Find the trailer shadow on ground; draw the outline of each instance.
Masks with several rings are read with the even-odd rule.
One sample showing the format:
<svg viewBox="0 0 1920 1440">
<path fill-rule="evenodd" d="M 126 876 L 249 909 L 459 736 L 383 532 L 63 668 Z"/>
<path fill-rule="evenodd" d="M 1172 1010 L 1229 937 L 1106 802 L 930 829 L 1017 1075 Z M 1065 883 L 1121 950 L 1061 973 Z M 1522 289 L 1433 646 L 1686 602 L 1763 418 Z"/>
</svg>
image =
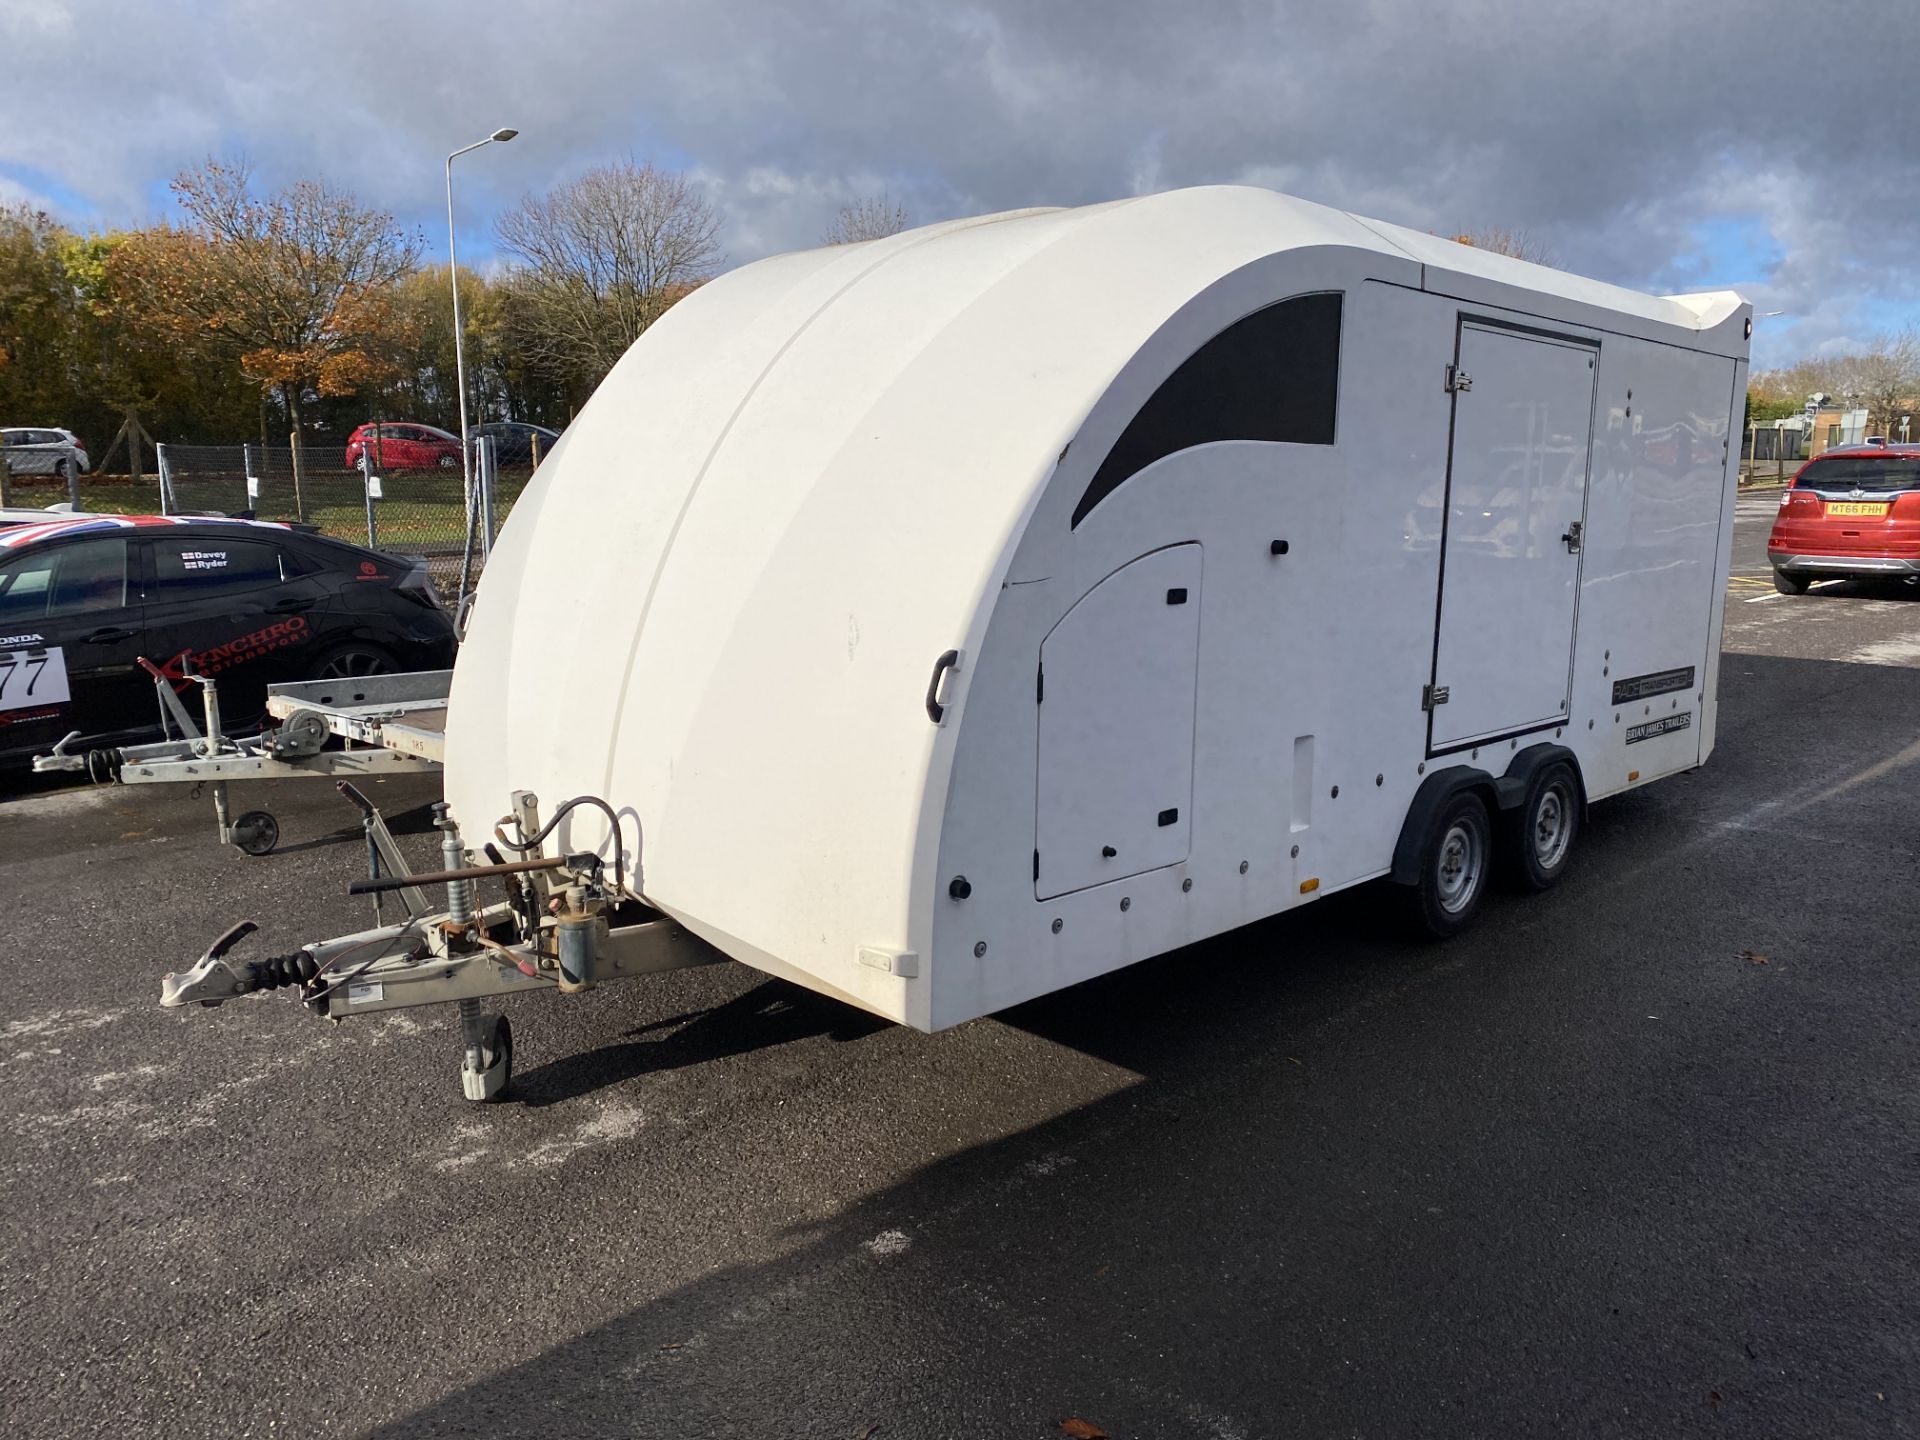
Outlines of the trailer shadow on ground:
<svg viewBox="0 0 1920 1440">
<path fill-rule="evenodd" d="M 513 1101 L 536 1109 L 571 1100 L 657 1072 L 683 1068 L 817 1037 L 838 1041 L 857 1040 L 891 1028 L 890 1022 L 784 981 L 770 979 L 742 994 L 712 1007 L 644 1023 L 625 1032 L 619 1043 L 573 1054 L 516 1075 L 510 1095 Z"/>
<path fill-rule="evenodd" d="M 276 847 L 274 854 L 285 855 L 329 848 L 350 843 L 358 844 L 364 840 L 364 831 L 359 820 L 355 818 L 346 821 L 335 829 Z M 434 833 L 433 802 L 429 801 L 390 814 L 382 812 L 389 830 L 395 837 L 425 836 Z M 343 803 L 342 814 L 347 813 Z"/>
<path fill-rule="evenodd" d="M 716 1267 L 376 1432 L 649 1435 L 1055 1434 L 1061 1418 L 1080 1414 L 1114 1434 L 1623 1433 L 1853 1434 L 1912 1422 L 1910 1297 L 1920 1285 L 1910 1208 L 1917 1099 L 1910 936 L 1920 927 L 1913 790 L 1920 670 L 1740 655 L 1727 657 L 1719 752 L 1707 770 L 1595 806 L 1574 872 L 1549 896 L 1497 898 L 1474 932 L 1442 947 L 1410 947 L 1397 937 L 1378 888 L 1363 889 L 983 1020 L 1105 1059 L 1139 1078 L 1042 1124 L 954 1153 L 776 1240 L 773 1258 Z M 677 1065 L 827 1016 L 763 985 L 658 1042 Z M 922 1124 L 943 1105 L 991 1109 L 995 1094 L 917 1095 L 912 1059 L 873 1098 L 877 1125 Z M 548 1100 L 651 1070 L 621 1046 L 525 1077 Z"/>
</svg>

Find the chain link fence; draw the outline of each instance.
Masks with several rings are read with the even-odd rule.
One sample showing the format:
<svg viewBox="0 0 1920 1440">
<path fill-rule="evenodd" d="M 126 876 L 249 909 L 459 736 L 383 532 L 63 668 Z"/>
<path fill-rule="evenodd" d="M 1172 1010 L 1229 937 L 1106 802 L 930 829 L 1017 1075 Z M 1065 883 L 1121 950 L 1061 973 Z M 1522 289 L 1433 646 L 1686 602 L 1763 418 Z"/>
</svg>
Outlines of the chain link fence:
<svg viewBox="0 0 1920 1440">
<path fill-rule="evenodd" d="M 473 488 L 469 493 L 457 446 L 427 457 L 377 445 L 362 454 L 343 439 L 313 438 L 296 457 L 291 446 L 159 444 L 159 475 L 138 482 L 96 474 L 79 478 L 78 509 L 91 512 L 234 515 L 311 524 L 326 535 L 390 552 L 424 557 L 441 588 L 454 595 L 480 568 L 500 525 L 532 476 L 532 461 L 499 462 L 491 439 L 475 440 L 472 449 Z M 15 477 L 16 503 L 43 506 L 68 498 L 65 493 L 25 492 Z"/>
</svg>

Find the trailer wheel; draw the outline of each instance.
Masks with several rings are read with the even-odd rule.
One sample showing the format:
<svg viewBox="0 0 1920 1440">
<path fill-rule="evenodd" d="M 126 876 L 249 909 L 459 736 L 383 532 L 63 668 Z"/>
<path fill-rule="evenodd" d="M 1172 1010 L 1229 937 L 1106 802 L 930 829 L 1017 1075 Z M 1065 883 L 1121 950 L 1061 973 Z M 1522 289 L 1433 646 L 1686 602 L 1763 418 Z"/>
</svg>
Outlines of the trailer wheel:
<svg viewBox="0 0 1920 1440">
<path fill-rule="evenodd" d="M 487 1041 L 482 1054 L 483 1069 L 476 1071 L 469 1069 L 463 1064 L 461 1071 L 464 1097 L 470 1102 L 483 1103 L 495 1102 L 504 1098 L 511 1082 L 513 1045 L 510 1022 L 503 1013 L 491 1017 Z"/>
<path fill-rule="evenodd" d="M 1523 891 L 1540 892 L 1554 886 L 1566 871 L 1579 826 L 1580 808 L 1580 786 L 1571 766 L 1561 761 L 1542 766 L 1532 777 L 1524 801 L 1509 814 L 1502 838 L 1502 868 L 1510 884 Z"/>
<path fill-rule="evenodd" d="M 232 842 L 237 849 L 250 856 L 265 856 L 277 846 L 279 835 L 277 821 L 272 814 L 263 810 L 252 810 L 239 815 L 232 828 Z"/>
<path fill-rule="evenodd" d="M 1449 800 L 1436 817 L 1424 848 L 1417 881 L 1408 889 L 1409 918 L 1416 934 L 1433 939 L 1446 939 L 1466 928 L 1476 915 L 1485 892 L 1492 856 L 1492 831 L 1486 805 L 1476 793 L 1464 790 Z"/>
</svg>

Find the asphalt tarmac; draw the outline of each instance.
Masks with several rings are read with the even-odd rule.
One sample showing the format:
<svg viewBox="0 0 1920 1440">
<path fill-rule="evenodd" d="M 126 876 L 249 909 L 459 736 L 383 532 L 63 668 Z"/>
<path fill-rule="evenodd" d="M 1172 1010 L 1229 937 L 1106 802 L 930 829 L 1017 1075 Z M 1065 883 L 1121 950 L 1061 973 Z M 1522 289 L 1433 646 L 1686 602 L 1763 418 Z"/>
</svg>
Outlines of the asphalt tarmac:
<svg viewBox="0 0 1920 1440">
<path fill-rule="evenodd" d="M 254 790 L 281 818 L 282 849 L 250 860 L 215 844 L 210 805 L 172 790 L 36 789 L 0 808 L 5 1003 L 0 1012 L 0 1430 L 9 1436 L 1059 1436 L 1067 1418 L 1124 1436 L 1880 1436 L 1920 1432 L 1920 806 L 1920 594 L 1842 584 L 1775 598 L 1764 576 L 1765 495 L 1741 498 L 1716 754 L 1705 769 L 1595 806 L 1568 880 L 1544 897 L 1496 896 L 1471 933 L 1441 948 L 1403 943 L 1366 889 L 934 1037 L 900 1030 L 731 964 L 515 1005 L 517 1100 L 484 1109 L 458 1099 L 456 1022 L 437 1008 L 329 1027 L 279 995 L 184 1014 L 157 1009 L 158 983 L 235 918 L 261 919 L 267 951 L 366 924 L 354 814 L 322 784 Z M 373 786 L 425 863 L 430 783 Z"/>
</svg>

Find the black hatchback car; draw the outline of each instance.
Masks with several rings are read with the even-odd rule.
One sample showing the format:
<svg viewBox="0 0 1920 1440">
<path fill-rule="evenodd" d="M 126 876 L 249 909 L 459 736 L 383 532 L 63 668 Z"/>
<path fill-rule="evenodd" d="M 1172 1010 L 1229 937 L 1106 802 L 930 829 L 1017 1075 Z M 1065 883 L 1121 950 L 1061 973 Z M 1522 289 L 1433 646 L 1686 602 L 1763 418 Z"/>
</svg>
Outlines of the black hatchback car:
<svg viewBox="0 0 1920 1440">
<path fill-rule="evenodd" d="M 234 733 L 259 722 L 270 682 L 450 667 L 456 647 L 454 628 L 421 561 L 368 550 L 283 524 L 197 517 L 96 516 L 0 529 L 0 766 L 21 766 L 74 730 L 83 733 L 75 748 L 123 745 L 159 738 L 159 706 L 142 658 L 162 669 L 197 720 L 202 710 L 194 673 L 218 677 L 224 728 Z"/>
<path fill-rule="evenodd" d="M 471 428 L 470 434 L 476 439 L 491 438 L 495 443 L 497 460 L 505 464 L 516 465 L 530 462 L 533 457 L 533 444 L 537 438 L 542 458 L 548 454 L 560 437 L 558 433 L 548 428 L 524 422 L 499 421 L 482 423 Z"/>
</svg>

